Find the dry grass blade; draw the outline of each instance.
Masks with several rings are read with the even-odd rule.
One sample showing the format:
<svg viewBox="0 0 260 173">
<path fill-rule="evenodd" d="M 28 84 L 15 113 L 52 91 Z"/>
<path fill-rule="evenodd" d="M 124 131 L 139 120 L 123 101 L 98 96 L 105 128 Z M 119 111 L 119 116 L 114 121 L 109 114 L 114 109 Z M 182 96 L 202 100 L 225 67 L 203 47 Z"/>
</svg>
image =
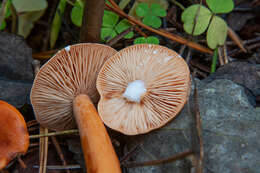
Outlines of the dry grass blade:
<svg viewBox="0 0 260 173">
<path fill-rule="evenodd" d="M 135 26 L 131 26 L 131 27 L 122 32 L 108 42 L 107 45 L 112 46 L 115 44 L 121 39 L 125 36 L 130 32 L 133 31 Z"/>
<path fill-rule="evenodd" d="M 40 144 L 39 151 L 40 149 L 39 156 L 40 162 L 39 173 L 46 173 L 47 158 L 48 152 L 48 137 L 43 137 L 45 138 L 40 138 Z M 40 127 L 40 134 L 44 134 L 48 133 L 48 129 L 41 126 Z"/>
<path fill-rule="evenodd" d="M 39 141 L 40 145 L 39 150 L 39 160 L 40 164 L 39 173 L 46 173 L 47 158 L 48 152 L 48 137 L 43 137 L 45 138 L 40 138 Z M 36 60 L 34 60 L 32 64 L 34 69 L 34 72 L 35 76 L 36 76 L 40 69 L 40 61 Z M 48 129 L 41 126 L 39 128 L 40 135 L 43 134 L 44 134 L 48 133 Z"/>
<path fill-rule="evenodd" d="M 30 135 L 29 137 L 30 139 L 39 138 L 48 137 L 52 136 L 65 135 L 77 133 L 80 132 L 76 129 L 71 129 L 73 130 L 68 130 L 55 132 L 45 133 L 37 135 Z"/>
<path fill-rule="evenodd" d="M 242 51 L 246 53 L 247 51 L 244 46 L 243 43 L 237 34 L 229 27 L 228 28 L 228 35 L 234 42 Z"/>
</svg>

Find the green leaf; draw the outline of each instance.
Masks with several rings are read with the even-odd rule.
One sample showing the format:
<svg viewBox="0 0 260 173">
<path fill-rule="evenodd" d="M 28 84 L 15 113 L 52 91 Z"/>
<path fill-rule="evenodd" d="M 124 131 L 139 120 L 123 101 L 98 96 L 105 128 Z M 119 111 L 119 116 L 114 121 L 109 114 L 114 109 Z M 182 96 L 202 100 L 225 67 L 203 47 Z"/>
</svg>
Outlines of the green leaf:
<svg viewBox="0 0 260 173">
<path fill-rule="evenodd" d="M 155 28 L 159 28 L 160 27 L 162 23 L 160 18 L 156 16 L 152 15 L 148 15 L 144 17 L 142 21 L 143 23 L 147 25 Z"/>
<path fill-rule="evenodd" d="M 116 26 L 115 29 L 117 33 L 120 33 L 124 31 L 130 27 L 131 27 L 131 24 L 129 23 L 127 19 L 125 19 L 121 20 Z M 125 39 L 129 39 L 133 37 L 134 36 L 134 32 L 130 31 L 132 32 L 130 32 L 124 37 Z"/>
<path fill-rule="evenodd" d="M 139 3 L 136 8 L 136 13 L 139 17 L 143 17 L 146 16 L 149 11 L 149 8 L 147 3 Z"/>
<path fill-rule="evenodd" d="M 119 4 L 119 6 L 122 10 L 128 5 L 131 0 L 121 0 Z"/>
<path fill-rule="evenodd" d="M 146 42 L 150 44 L 159 44 L 159 39 L 157 37 L 153 36 L 150 36 L 146 38 Z"/>
<path fill-rule="evenodd" d="M 82 3 L 79 2 L 81 1 L 76 1 L 73 8 L 72 9 L 70 16 L 71 16 L 71 21 L 72 19 L 73 24 L 79 27 L 82 25 L 82 21 L 84 8 L 84 4 Z"/>
<path fill-rule="evenodd" d="M 134 40 L 134 44 L 159 44 L 159 39 L 158 38 L 153 36 L 150 36 L 146 38 L 144 37 L 139 37 Z"/>
<path fill-rule="evenodd" d="M 113 12 L 106 10 L 104 10 L 103 22 L 102 26 L 104 27 L 108 27 L 113 28 L 117 23 L 119 19 L 119 16 Z"/>
<path fill-rule="evenodd" d="M 167 13 L 165 9 L 163 8 L 158 4 L 151 4 L 150 11 L 151 9 L 152 14 L 156 15 L 154 16 L 164 17 L 168 14 Z"/>
<path fill-rule="evenodd" d="M 39 11 L 27 12 L 18 16 L 18 35 L 20 35 L 24 37 L 25 39 L 30 33 L 30 32 L 34 25 L 34 22 L 38 20 L 44 13 L 44 10 Z"/>
<path fill-rule="evenodd" d="M 3 20 L 0 27 L 0 30 L 4 30 L 6 26 L 6 24 L 5 20 Z"/>
<path fill-rule="evenodd" d="M 15 8 L 18 13 L 24 12 L 39 11 L 47 8 L 47 1 L 45 0 L 13 0 L 12 2 Z"/>
<path fill-rule="evenodd" d="M 217 13 L 228 13 L 232 11 L 234 7 L 234 3 L 233 0 L 206 0 L 206 2 L 208 6 L 212 11 L 212 12 L 216 14 Z"/>
<path fill-rule="evenodd" d="M 185 9 L 183 13 L 182 14 L 181 18 L 184 23 L 184 30 L 191 35 L 193 30 L 193 35 L 199 35 L 203 33 L 207 28 L 209 24 L 212 13 L 205 7 L 200 5 L 195 4 L 197 5 L 193 5 Z M 196 18 L 196 24 L 194 28 L 195 20 Z"/>
<path fill-rule="evenodd" d="M 134 40 L 134 44 L 142 44 L 146 43 L 146 38 L 144 37 L 139 37 Z"/>
<path fill-rule="evenodd" d="M 66 6 L 66 0 L 60 0 L 52 22 L 50 34 L 50 47 L 53 48 L 55 44 L 59 34 L 62 21 L 61 20 L 62 17 L 64 13 Z"/>
<path fill-rule="evenodd" d="M 12 4 L 11 0 L 7 0 L 4 10 L 4 19 L 10 17 L 11 16 L 11 12 L 10 8 L 11 2 Z M 2 5 L 0 2 L 0 7 L 1 9 Z"/>
<path fill-rule="evenodd" d="M 110 40 L 117 35 L 117 34 L 113 28 L 101 28 L 101 39 L 104 41 L 109 41 Z"/>
<path fill-rule="evenodd" d="M 221 18 L 217 16 L 214 16 L 209 26 L 207 33 L 207 42 L 208 46 L 212 49 L 214 49 L 219 46 L 224 45 L 227 35 L 227 25 L 225 21 Z"/>
</svg>

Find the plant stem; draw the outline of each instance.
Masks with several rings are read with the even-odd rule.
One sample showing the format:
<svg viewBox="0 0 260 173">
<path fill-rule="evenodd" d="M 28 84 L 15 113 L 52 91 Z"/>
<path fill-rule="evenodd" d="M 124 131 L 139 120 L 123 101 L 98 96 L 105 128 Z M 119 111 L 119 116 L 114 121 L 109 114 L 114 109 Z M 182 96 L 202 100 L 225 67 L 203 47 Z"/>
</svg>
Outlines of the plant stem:
<svg viewBox="0 0 260 173">
<path fill-rule="evenodd" d="M 175 0 L 171 0 L 171 2 L 175 4 L 177 6 L 183 10 L 185 10 L 185 7 L 180 3 Z"/>
<path fill-rule="evenodd" d="M 211 73 L 214 73 L 216 69 L 216 65 L 218 57 L 218 47 L 214 50 L 213 57 L 211 67 Z"/>
<path fill-rule="evenodd" d="M 85 0 L 84 9 L 84 11 L 82 23 L 80 34 L 80 42 L 100 42 L 100 36 L 103 18 L 103 16 L 105 5 L 105 0 Z"/>
</svg>

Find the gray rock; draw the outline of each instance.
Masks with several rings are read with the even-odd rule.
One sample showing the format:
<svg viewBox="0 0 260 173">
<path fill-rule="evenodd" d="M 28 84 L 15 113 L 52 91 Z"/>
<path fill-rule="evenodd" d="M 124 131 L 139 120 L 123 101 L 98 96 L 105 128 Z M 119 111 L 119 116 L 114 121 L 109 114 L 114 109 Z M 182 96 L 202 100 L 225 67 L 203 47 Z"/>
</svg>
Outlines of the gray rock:
<svg viewBox="0 0 260 173">
<path fill-rule="evenodd" d="M 199 106 L 202 123 L 202 132 L 204 148 L 204 172 L 223 173 L 257 173 L 260 169 L 260 152 L 259 148 L 260 144 L 260 109 L 252 106 L 248 100 L 245 90 L 242 86 L 236 84 L 231 81 L 225 80 L 215 80 L 210 83 L 198 83 Z M 172 121 L 162 128 L 141 136 L 129 137 L 129 149 L 138 143 L 142 143 L 141 149 L 133 155 L 132 160 L 137 161 L 144 161 L 162 158 L 166 158 L 175 154 L 189 150 L 192 146 L 192 131 L 195 131 L 193 117 L 189 108 L 193 100 L 191 97 L 188 105 L 187 103 L 181 113 Z M 191 166 L 188 160 L 184 160 L 155 166 L 134 168 L 128 168 L 129 173 L 190 173 Z"/>
<path fill-rule="evenodd" d="M 32 84 L 30 83 L 16 81 L 6 80 L 0 79 L 0 99 L 3 100 L 16 107 L 20 107 L 24 105 L 26 103 L 30 104 L 30 100 L 29 97 Z"/>
<path fill-rule="evenodd" d="M 33 80 L 33 72 L 31 64 L 33 59 L 32 58 L 32 53 L 31 48 L 28 47 L 22 37 L 16 35 L 3 32 L 0 32 L 0 91 L 0 99 L 6 101 L 11 104 L 17 107 L 24 105 L 25 103 L 29 103 L 29 96 L 31 87 Z"/>
<path fill-rule="evenodd" d="M 29 81 L 32 82 L 33 80 L 33 73 L 31 65 L 33 59 L 32 58 L 32 53 L 31 48 L 28 47 L 22 37 L 12 34 L 4 32 L 0 32 L 0 62 L 0 77 L 15 80 Z"/>
</svg>

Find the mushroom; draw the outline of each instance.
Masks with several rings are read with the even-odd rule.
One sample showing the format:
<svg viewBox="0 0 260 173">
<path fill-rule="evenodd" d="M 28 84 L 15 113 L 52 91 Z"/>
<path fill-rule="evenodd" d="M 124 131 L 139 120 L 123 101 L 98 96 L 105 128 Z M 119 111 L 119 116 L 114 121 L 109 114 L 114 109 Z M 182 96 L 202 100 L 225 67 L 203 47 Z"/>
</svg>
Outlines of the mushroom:
<svg viewBox="0 0 260 173">
<path fill-rule="evenodd" d="M 4 101 L 0 100 L 0 170 L 7 166 L 9 162 L 17 156 L 24 154 L 27 152 L 29 144 L 29 135 L 28 133 L 26 124 L 24 119 L 20 112 L 13 106 Z"/>
<path fill-rule="evenodd" d="M 65 130 L 74 128 L 76 124 L 79 130 L 82 148 L 88 173 L 103 173 L 110 172 L 117 173 L 121 172 L 120 165 L 112 144 L 103 123 L 98 114 L 94 105 L 98 101 L 99 97 L 96 87 L 96 79 L 99 71 L 106 60 L 111 56 L 116 53 L 116 50 L 108 46 L 92 43 L 83 43 L 66 47 L 58 52 L 46 63 L 42 66 L 34 81 L 31 92 L 31 100 L 37 121 L 43 126 L 56 131 Z"/>
<path fill-rule="evenodd" d="M 97 80 L 97 88 L 101 97 L 98 106 L 99 115 L 100 115 L 103 121 L 108 127 L 128 135 L 143 134 L 160 127 L 164 125 L 178 114 L 184 105 L 188 97 L 190 88 L 190 74 L 188 66 L 182 57 L 172 50 L 162 46 L 147 44 L 140 44 L 136 45 L 130 46 L 120 51 L 109 59 L 104 65 L 100 71 Z"/>
</svg>

